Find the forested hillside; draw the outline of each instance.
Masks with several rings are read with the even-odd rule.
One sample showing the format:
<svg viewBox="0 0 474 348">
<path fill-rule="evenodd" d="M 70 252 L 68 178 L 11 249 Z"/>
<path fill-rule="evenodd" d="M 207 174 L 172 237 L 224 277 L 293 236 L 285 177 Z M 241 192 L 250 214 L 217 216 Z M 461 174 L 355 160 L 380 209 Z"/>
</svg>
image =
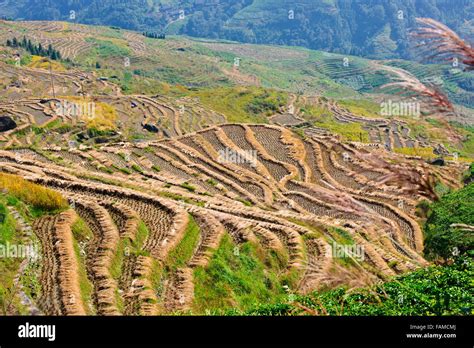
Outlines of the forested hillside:
<svg viewBox="0 0 474 348">
<path fill-rule="evenodd" d="M 5 0 L 0 6 L 0 12 L 7 18 L 35 20 L 66 20 L 89 24 L 102 24 L 122 27 L 128 29 L 185 34 L 191 36 L 234 40 L 243 42 L 301 46 L 341 53 L 366 56 L 373 58 L 408 58 L 413 56 L 407 37 L 409 29 L 415 26 L 415 17 L 430 17 L 445 23 L 464 37 L 473 38 L 474 2 L 462 0 L 449 1 L 445 0 L 301 0 L 297 2 L 288 0 L 136 0 L 125 1 L 105 0 L 77 0 L 63 1 L 41 0 L 30 1 L 20 0 Z"/>
</svg>

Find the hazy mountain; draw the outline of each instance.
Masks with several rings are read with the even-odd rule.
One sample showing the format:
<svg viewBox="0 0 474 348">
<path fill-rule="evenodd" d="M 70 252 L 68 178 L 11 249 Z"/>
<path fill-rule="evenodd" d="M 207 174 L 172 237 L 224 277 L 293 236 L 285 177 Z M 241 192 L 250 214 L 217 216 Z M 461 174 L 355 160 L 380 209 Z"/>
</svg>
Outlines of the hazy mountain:
<svg viewBox="0 0 474 348">
<path fill-rule="evenodd" d="M 17 19 L 40 20 L 68 20 L 82 23 L 111 25 L 130 29 L 164 31 L 200 37 L 228 39 L 243 42 L 301 46 L 335 52 L 379 58 L 409 57 L 414 54 L 409 47 L 408 32 L 415 24 L 415 17 L 428 17 L 436 19 L 446 24 L 466 38 L 473 38 L 474 2 L 461 0 L 303 0 L 296 1 L 284 0 L 133 0 L 126 1 L 106 0 L 7 0 L 0 4 L 0 9 L 5 16 Z"/>
</svg>

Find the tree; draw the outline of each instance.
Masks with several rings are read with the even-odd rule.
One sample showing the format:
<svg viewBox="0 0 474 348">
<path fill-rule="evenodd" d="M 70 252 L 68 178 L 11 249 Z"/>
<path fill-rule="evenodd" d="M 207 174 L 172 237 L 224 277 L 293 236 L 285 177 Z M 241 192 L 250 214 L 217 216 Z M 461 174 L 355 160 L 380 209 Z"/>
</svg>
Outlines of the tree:
<svg viewBox="0 0 474 348">
<path fill-rule="evenodd" d="M 439 257 L 446 259 L 465 253 L 473 252 L 474 244 L 474 208 L 474 184 L 471 184 L 462 189 L 444 196 L 437 202 L 432 205 L 425 227 L 425 255 L 433 260 Z"/>
</svg>

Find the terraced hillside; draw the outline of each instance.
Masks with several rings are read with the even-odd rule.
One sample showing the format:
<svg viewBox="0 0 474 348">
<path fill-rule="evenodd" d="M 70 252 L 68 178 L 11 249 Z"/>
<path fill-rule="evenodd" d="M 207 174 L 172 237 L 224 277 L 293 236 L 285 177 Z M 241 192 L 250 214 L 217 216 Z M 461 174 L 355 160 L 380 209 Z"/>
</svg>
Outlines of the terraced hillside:
<svg viewBox="0 0 474 348">
<path fill-rule="evenodd" d="M 301 123 L 288 114 L 295 115 L 317 127 L 342 135 L 345 140 L 379 143 L 389 149 L 412 155 L 454 154 L 469 158 L 473 156 L 472 137 L 469 127 L 474 122 L 470 105 L 469 74 L 438 65 L 424 65 L 402 61 L 375 62 L 360 58 L 307 50 L 216 42 L 172 37 L 165 40 L 147 38 L 139 33 L 108 27 L 88 26 L 64 22 L 50 22 L 0 21 L 0 38 L 2 45 L 0 56 L 0 106 L 2 114 L 13 118 L 19 127 L 1 135 L 2 146 L 29 146 L 46 141 L 61 146 L 81 136 L 84 120 L 60 115 L 57 105 L 74 103 L 85 106 L 95 103 L 112 116 L 113 122 L 85 123 L 116 141 L 152 140 L 180 135 L 227 122 L 270 123 L 293 125 Z M 378 87 L 397 78 L 393 71 L 412 72 L 421 81 L 437 79 L 446 93 L 457 102 L 456 113 L 449 117 L 451 128 L 440 122 L 439 115 L 424 115 L 423 119 L 400 115 L 388 118 L 380 113 L 381 103 L 389 99 L 397 103 L 405 100 Z M 32 55 L 24 50 L 5 46 L 14 38 L 31 40 L 34 44 L 49 45 L 60 52 L 63 58 L 51 63 L 47 58 Z M 286 113 L 289 123 L 281 115 L 272 121 L 268 116 Z M 440 142 L 446 148 L 432 154 Z M 45 128 L 53 137 L 44 137 Z M 351 98 L 353 104 L 347 105 L 347 98 Z M 326 113 L 330 119 L 319 119 Z M 434 122 L 425 122 L 425 117 L 431 118 Z M 295 100 L 287 103 L 284 98 Z M 420 151 L 410 150 L 419 146 Z"/>
<path fill-rule="evenodd" d="M 474 156 L 471 109 L 456 109 L 450 123 L 439 115 L 383 117 L 379 103 L 394 96 L 374 91 L 376 87 L 390 80 L 390 75 L 371 71 L 375 66 L 386 72 L 391 69 L 380 62 L 356 60 L 349 76 L 369 76 L 377 82 L 361 87 L 342 80 L 336 62 L 341 56 L 306 50 L 220 43 L 178 38 L 152 39 L 131 31 L 58 22 L 0 22 L 0 41 L 24 37 L 61 51 L 62 60 L 31 55 L 19 46 L 3 45 L 0 49 L 0 242 L 33 246 L 34 257 L 1 260 L 0 304 L 4 314 L 107 315 L 205 314 L 215 310 L 236 309 L 244 312 L 255 304 L 284 302 L 288 296 L 343 285 L 350 288 L 373 284 L 428 265 L 423 253 L 423 207 L 443 193 L 462 186 L 463 175 Z"/>
<path fill-rule="evenodd" d="M 256 246 L 264 259 L 276 254 L 281 261 L 277 284 L 291 286 L 293 291 L 302 293 L 325 286 L 333 286 L 344 282 L 358 284 L 382 279 L 427 265 L 422 256 L 423 238 L 415 211 L 417 202 L 429 195 L 419 188 L 417 194 L 407 195 L 404 182 L 395 184 L 385 180 L 392 171 L 402 168 L 416 175 L 435 174 L 444 185 L 455 188 L 463 167 L 453 162 L 442 168 L 429 168 L 421 160 L 409 160 L 382 150 L 372 152 L 342 143 L 333 138 L 308 132 L 304 139 L 287 129 L 278 126 L 225 124 L 173 139 L 136 144 L 127 143 L 75 150 L 60 148 L 45 148 L 40 151 L 18 150 L 0 152 L 0 168 L 2 172 L 14 174 L 59 193 L 69 201 L 70 210 L 33 219 L 32 227 L 42 246 L 41 295 L 36 299 L 41 312 L 48 314 L 152 314 L 204 310 L 203 304 L 195 299 L 195 288 L 203 286 L 201 279 L 226 243 L 234 244 L 238 260 L 239 250 L 249 244 Z M 362 246 L 363 257 L 352 256 L 347 267 L 354 270 L 342 277 L 338 258 L 333 251 L 337 243 Z M 250 153 L 254 157 L 232 162 L 222 155 L 228 151 L 238 154 Z M 384 166 L 373 166 L 374 157 L 383 162 Z M 80 290 L 90 286 L 89 296 Z M 80 269 L 88 275 L 81 278 Z M 291 281 L 282 281 L 291 275 Z M 51 283 L 48 279 L 60 279 Z"/>
<path fill-rule="evenodd" d="M 382 93 L 378 88 L 392 79 L 388 72 L 395 67 L 403 68 L 425 82 L 434 81 L 458 104 L 473 108 L 470 75 L 457 68 L 437 64 L 425 65 L 411 61 L 397 60 L 374 61 L 354 56 L 279 46 L 252 45 L 170 36 L 164 40 L 147 38 L 140 33 L 117 28 L 80 25 L 73 22 L 27 21 L 0 21 L 0 42 L 4 44 L 15 37 L 20 41 L 24 37 L 46 48 L 49 44 L 60 52 L 66 67 L 74 66 L 89 71 L 97 70 L 97 77 L 105 77 L 118 83 L 124 90 L 134 93 L 162 89 L 164 84 L 178 84 L 190 87 L 208 87 L 236 85 L 255 85 L 286 90 L 291 92 L 340 98 L 357 97 L 364 93 Z M 33 65 L 25 55 L 21 54 L 21 66 Z M 6 52 L 6 58 L 13 59 L 11 52 Z"/>
<path fill-rule="evenodd" d="M 164 96 L 129 95 L 125 96 L 121 94 L 117 96 L 110 95 L 80 96 L 68 95 L 49 98 L 26 97 L 0 103 L 0 111 L 3 116 L 8 116 L 15 120 L 17 127 L 0 135 L 1 147 L 18 146 L 30 146 L 46 141 L 60 145 L 76 141 L 78 136 L 82 141 L 95 137 L 89 133 L 91 129 L 102 131 L 103 135 L 107 135 L 109 140 L 126 139 L 154 139 L 167 138 L 202 129 L 209 125 L 222 123 L 226 122 L 226 117 L 191 98 L 171 98 Z M 89 131 L 84 139 L 84 130 Z M 48 141 L 48 135 L 52 140 Z"/>
</svg>

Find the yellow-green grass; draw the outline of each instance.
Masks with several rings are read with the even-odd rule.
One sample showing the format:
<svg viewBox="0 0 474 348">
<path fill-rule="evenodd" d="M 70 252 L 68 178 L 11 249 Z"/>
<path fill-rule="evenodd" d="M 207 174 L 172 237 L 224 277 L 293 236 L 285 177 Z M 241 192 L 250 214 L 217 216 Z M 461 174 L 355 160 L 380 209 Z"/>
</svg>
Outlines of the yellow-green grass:
<svg viewBox="0 0 474 348">
<path fill-rule="evenodd" d="M 286 259 L 276 252 L 262 249 L 259 245 L 249 242 L 237 246 L 232 240 L 230 236 L 226 234 L 223 238 L 219 247 L 214 254 L 207 268 L 199 267 L 194 271 L 195 291 L 195 296 L 192 309 L 193 313 L 206 313 L 206 310 L 214 311 L 235 308 L 240 309 L 249 308 L 256 303 L 268 303 L 287 297 L 284 284 L 292 288 L 297 283 L 297 275 L 286 271 Z"/>
<path fill-rule="evenodd" d="M 81 254 L 81 250 L 79 244 L 81 242 L 85 242 L 93 237 L 93 233 L 82 219 L 78 217 L 73 224 L 71 229 L 73 234 L 73 245 L 76 258 L 78 266 L 78 271 L 80 291 L 81 296 L 87 314 L 90 315 L 94 314 L 91 307 L 89 305 L 92 301 L 93 289 L 93 285 L 88 277 L 85 264 L 86 264 L 86 256 Z"/>
<path fill-rule="evenodd" d="M 87 105 L 86 109 L 83 115 L 81 115 L 81 121 L 85 122 L 88 129 L 93 129 L 99 131 L 106 131 L 115 130 L 117 126 L 116 122 L 118 118 L 117 110 L 111 105 L 107 103 L 94 101 L 93 99 L 80 97 L 71 96 L 67 96 L 62 98 L 75 103 L 78 103 L 79 106 L 83 105 Z M 89 109 L 89 103 L 93 103 L 93 109 Z"/>
<path fill-rule="evenodd" d="M 45 57 L 33 55 L 29 64 L 28 63 L 28 67 L 32 68 L 48 70 L 50 69 L 54 71 L 64 71 L 66 70 L 64 66 L 59 62 Z"/>
<path fill-rule="evenodd" d="M 401 154 L 409 156 L 418 156 L 424 159 L 432 159 L 436 157 L 437 155 L 433 153 L 433 148 L 429 147 L 415 147 L 411 148 L 407 147 L 404 147 L 400 148 L 395 148 L 394 151 Z"/>
<path fill-rule="evenodd" d="M 21 260 L 20 258 L 0 257 L 0 315 L 7 315 L 7 306 L 12 302 L 17 303 L 13 289 L 13 282 L 18 270 Z M 16 235 L 16 222 L 10 214 L 7 208 L 7 199 L 5 195 L 0 195 L 0 245 L 5 248 L 7 245 L 11 245 L 17 243 L 18 239 Z"/>
<path fill-rule="evenodd" d="M 342 99 L 338 100 L 338 104 L 352 113 L 356 115 L 371 118 L 381 118 L 380 111 L 380 105 L 372 101 L 365 99 Z"/>
<path fill-rule="evenodd" d="M 200 228 L 199 226 L 191 215 L 189 215 L 189 221 L 182 240 L 178 244 L 178 245 L 171 250 L 163 263 L 158 262 L 154 259 L 152 266 L 152 270 L 150 278 L 153 288 L 159 299 L 159 305 L 163 311 L 164 310 L 163 305 L 164 305 L 162 296 L 165 288 L 165 280 L 170 278 L 171 274 L 178 268 L 185 267 L 189 260 L 191 259 L 200 237 Z"/>
<path fill-rule="evenodd" d="M 367 143 L 370 142 L 369 134 L 366 130 L 362 128 L 362 124 L 358 123 L 343 123 L 337 122 L 333 116 L 324 115 L 317 118 L 315 122 L 314 121 L 315 126 L 326 129 L 332 133 L 340 135 L 344 141 L 351 141 Z"/>
<path fill-rule="evenodd" d="M 39 209 L 50 211 L 54 211 L 67 208 L 68 206 L 67 202 L 59 193 L 28 181 L 16 175 L 0 173 L 0 190 L 4 190 L 9 194 L 17 198 L 27 204 Z"/>
<path fill-rule="evenodd" d="M 173 268 L 177 268 L 185 266 L 191 258 L 199 240 L 200 232 L 200 228 L 192 216 L 190 214 L 188 224 L 184 234 L 184 237 L 176 247 L 170 251 L 165 262 L 168 267 Z"/>
<path fill-rule="evenodd" d="M 227 121 L 233 123 L 268 123 L 267 117 L 276 112 L 279 107 L 286 105 L 287 99 L 286 93 L 273 90 L 264 89 L 256 87 L 220 87 L 222 88 L 205 89 L 197 91 L 192 91 L 188 94 L 193 97 L 198 97 L 201 103 L 226 116 Z"/>
</svg>

